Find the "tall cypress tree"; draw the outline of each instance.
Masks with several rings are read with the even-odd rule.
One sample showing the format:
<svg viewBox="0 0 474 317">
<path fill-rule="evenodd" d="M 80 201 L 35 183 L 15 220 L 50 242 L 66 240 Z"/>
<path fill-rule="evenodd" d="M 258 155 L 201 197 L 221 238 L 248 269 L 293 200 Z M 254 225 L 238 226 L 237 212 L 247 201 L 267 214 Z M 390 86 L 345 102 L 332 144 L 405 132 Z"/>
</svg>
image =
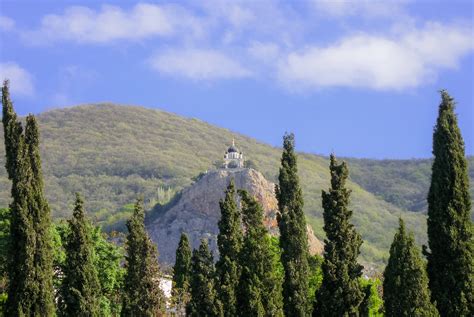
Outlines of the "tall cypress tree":
<svg viewBox="0 0 474 317">
<path fill-rule="evenodd" d="M 53 255 L 51 235 L 50 231 L 51 225 L 51 214 L 49 206 L 45 197 L 39 145 L 39 131 L 37 122 L 33 114 L 26 117 L 25 138 L 25 143 L 27 146 L 27 154 L 32 174 L 30 182 L 29 209 L 35 234 L 35 249 L 34 258 L 36 286 L 38 291 L 35 304 L 35 311 L 44 316 L 51 315 L 55 312 L 53 281 Z"/>
<path fill-rule="evenodd" d="M 468 168 L 465 153 L 464 144 L 454 111 L 455 103 L 453 99 L 444 89 L 441 93 L 442 100 L 439 109 L 439 113 L 433 136 L 433 149 L 434 161 L 432 167 L 431 185 L 428 196 L 428 238 L 429 252 L 425 250 L 428 261 L 428 268 L 429 283 L 432 294 L 432 299 L 436 304 L 441 316 L 474 316 L 474 286 L 473 229 L 470 217 L 471 205 L 469 190 Z"/>
<path fill-rule="evenodd" d="M 126 272 L 124 282 L 124 289 L 123 304 L 121 314 L 123 316 L 155 316 L 161 314 L 164 308 L 164 296 L 162 291 L 159 286 L 160 273 L 157 259 L 158 255 L 156 247 L 150 239 L 146 231 L 144 223 L 145 215 L 143 208 L 141 198 L 136 202 L 133 214 L 127 223 L 128 232 L 126 244 L 127 253 L 126 260 Z"/>
<path fill-rule="evenodd" d="M 242 200 L 242 219 L 246 232 L 244 238 L 242 250 L 240 254 L 240 263 L 242 271 L 238 291 L 238 303 L 237 316 L 283 316 L 283 306 L 281 282 L 277 275 L 276 268 L 274 264 L 270 237 L 263 223 L 263 210 L 260 204 L 244 190 L 240 190 L 239 194 Z"/>
<path fill-rule="evenodd" d="M 60 311 L 63 316 L 99 316 L 100 285 L 98 277 L 98 273 L 95 267 L 94 243 L 92 239 L 92 227 L 85 215 L 83 205 L 83 201 L 80 195 L 76 194 L 75 206 L 72 219 L 68 220 L 69 232 L 64 245 L 66 254 L 66 260 L 63 268 L 64 278 L 61 288 L 60 305 Z"/>
<path fill-rule="evenodd" d="M 8 81 L 5 81 L 2 90 L 2 96 L 4 135 L 6 154 L 6 167 L 8 176 L 12 181 L 12 202 L 10 206 L 11 213 L 10 234 L 12 243 L 10 243 L 8 273 L 9 278 L 8 297 L 5 310 L 7 315 L 33 315 L 50 316 L 54 314 L 52 257 L 51 240 L 49 233 L 50 223 L 50 213 L 48 205 L 44 197 L 44 193 L 39 150 L 39 134 L 36 119 L 32 116 L 28 116 L 24 135 L 10 99 Z"/>
<path fill-rule="evenodd" d="M 240 213 L 236 205 L 234 180 L 232 178 L 226 190 L 224 200 L 220 200 L 221 220 L 218 222 L 219 232 L 217 239 L 220 257 L 216 265 L 218 296 L 221 302 L 225 304 L 224 316 L 236 316 L 236 303 L 237 305 L 236 291 L 240 275 L 239 261 L 238 257 L 242 246 L 242 233 Z"/>
<path fill-rule="evenodd" d="M 384 272 L 383 290 L 383 294 L 385 306 L 385 315 L 388 317 L 408 317 L 412 316 L 429 317 L 438 316 L 438 312 L 434 306 L 430 301 L 430 292 L 428 288 L 428 278 L 426 273 L 425 264 L 422 259 L 419 250 L 415 244 L 414 238 L 412 233 L 406 233 L 403 219 L 399 219 L 399 230 L 395 235 L 390 250 L 390 256 Z"/>
<path fill-rule="evenodd" d="M 26 148 L 23 134 L 18 136 L 18 145 L 15 159 L 14 168 L 10 169 L 9 175 L 12 180 L 12 201 L 10 204 L 11 217 L 10 228 L 10 240 L 8 270 L 8 295 L 5 307 L 5 316 L 15 316 L 30 315 L 33 311 L 33 305 L 36 295 L 34 275 L 35 268 L 34 263 L 35 234 L 30 213 L 28 207 L 29 203 L 28 198 L 30 194 L 30 189 L 29 185 L 31 176 L 30 168 L 25 153 Z M 5 128 L 6 136 L 5 137 L 6 149 L 13 149 L 6 144 L 14 137 L 6 135 L 10 132 Z M 7 160 L 7 171 L 8 169 L 8 158 Z M 7 126 L 4 122 L 4 127 Z"/>
<path fill-rule="evenodd" d="M 5 80 L 2 87 L 2 112 L 3 116 L 2 119 L 4 130 L 4 136 L 6 155 L 6 168 L 9 179 L 13 181 L 16 169 L 16 163 L 19 158 L 18 152 L 23 143 L 19 141 L 22 137 L 22 126 L 18 119 L 13 107 L 9 91 L 9 81 Z"/>
<path fill-rule="evenodd" d="M 176 251 L 176 260 L 173 269 L 172 299 L 173 304 L 179 316 L 185 316 L 185 308 L 188 302 L 190 297 L 189 290 L 190 286 L 191 266 L 191 260 L 192 254 L 191 249 L 187 235 L 184 233 L 182 233 L 180 239 L 178 247 Z"/>
<path fill-rule="evenodd" d="M 314 313 L 315 316 L 353 316 L 358 314 L 359 307 L 364 297 L 358 279 L 362 274 L 362 266 L 357 263 L 357 259 L 362 241 L 361 237 L 350 222 L 352 211 L 348 209 L 350 190 L 344 187 L 349 173 L 345 162 L 338 164 L 334 155 L 330 156 L 331 187 L 328 192 L 322 191 L 322 199 L 324 223 L 324 229 L 327 237 L 324 248 L 325 252 L 323 266 L 322 264 L 323 281 L 317 295 Z"/>
<path fill-rule="evenodd" d="M 213 257 L 208 246 L 207 240 L 202 239 L 199 248 L 193 251 L 192 261 L 191 278 L 190 282 L 191 290 L 191 297 L 186 310 L 188 316 L 195 317 L 210 317 L 223 316 L 223 308 L 222 304 L 218 298 L 215 286 L 215 271 Z"/>
<path fill-rule="evenodd" d="M 283 151 L 281 161 L 281 166 L 279 172 L 279 185 L 276 186 L 276 194 L 279 209 L 278 222 L 280 233 L 280 245 L 282 249 L 282 261 L 285 273 L 285 278 L 283 284 L 284 310 L 286 316 L 308 316 L 312 306 L 307 303 L 308 293 L 308 277 L 309 273 L 308 262 L 308 248 L 306 222 L 303 210 L 303 196 L 297 172 L 297 157 L 294 151 L 294 134 L 285 134 L 283 141 Z"/>
</svg>

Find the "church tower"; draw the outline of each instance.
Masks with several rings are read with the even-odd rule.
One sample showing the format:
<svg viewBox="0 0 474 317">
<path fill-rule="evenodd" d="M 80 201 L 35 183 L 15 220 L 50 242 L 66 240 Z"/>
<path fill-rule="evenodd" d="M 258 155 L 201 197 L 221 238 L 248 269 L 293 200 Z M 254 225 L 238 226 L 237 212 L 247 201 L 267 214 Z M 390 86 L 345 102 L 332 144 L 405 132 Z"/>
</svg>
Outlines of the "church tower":
<svg viewBox="0 0 474 317">
<path fill-rule="evenodd" d="M 228 169 L 235 168 L 243 168 L 244 166 L 244 160 L 243 153 L 239 151 L 237 147 L 235 145 L 235 141 L 233 138 L 232 144 L 227 150 L 224 156 L 224 168 Z"/>
</svg>

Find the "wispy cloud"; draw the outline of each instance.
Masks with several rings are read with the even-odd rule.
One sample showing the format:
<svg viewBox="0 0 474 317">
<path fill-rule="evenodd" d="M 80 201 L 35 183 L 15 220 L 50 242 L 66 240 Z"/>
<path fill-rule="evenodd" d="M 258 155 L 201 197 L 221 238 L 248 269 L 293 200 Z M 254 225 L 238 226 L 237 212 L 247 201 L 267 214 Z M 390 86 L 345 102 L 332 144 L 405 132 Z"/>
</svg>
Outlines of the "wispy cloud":
<svg viewBox="0 0 474 317">
<path fill-rule="evenodd" d="M 187 49 L 185 50 L 168 50 L 164 52 L 160 52 L 150 58 L 150 65 L 158 72 L 175 77 L 182 77 L 194 80 L 230 79 L 248 77 L 252 75 L 251 71 L 245 68 L 236 61 L 223 53 L 215 50 L 195 49 Z"/>
<path fill-rule="evenodd" d="M 194 17 L 187 16 L 187 12 L 182 8 L 170 5 L 160 5 L 140 3 L 128 11 L 116 6 L 104 5 L 98 11 L 82 6 L 76 6 L 68 7 L 63 14 L 52 14 L 44 16 L 38 29 L 22 33 L 24 39 L 35 44 L 46 44 L 58 41 L 73 41 L 79 43 L 108 43 L 120 40 L 138 40 L 156 36 L 165 37 L 173 35 L 179 28 L 193 23 Z"/>
<path fill-rule="evenodd" d="M 0 63 L 0 78 L 2 81 L 6 79 L 10 80 L 10 89 L 13 94 L 21 95 L 26 96 L 31 96 L 34 94 L 34 90 L 33 77 L 28 71 L 21 67 L 17 64 L 13 62 L 7 62 L 3 63 Z"/>
<path fill-rule="evenodd" d="M 9 31 L 14 29 L 15 25 L 15 21 L 12 19 L 6 16 L 0 16 L 0 31 Z"/>
<path fill-rule="evenodd" d="M 425 83 L 433 82 L 440 70 L 456 68 L 463 57 L 474 49 L 472 33 L 468 27 L 450 26 L 434 23 L 429 23 L 422 29 L 413 29 L 400 34 L 385 37 L 363 34 L 347 37 L 337 42 L 324 47 L 312 46 L 300 51 L 290 52 L 279 64 L 278 69 L 279 79 L 292 89 L 309 89 L 335 86 L 346 87 L 360 87 L 385 90 L 416 87 Z"/>
<path fill-rule="evenodd" d="M 61 41 L 92 45 L 96 44 L 105 45 L 118 42 L 151 40 L 152 51 L 145 57 L 152 69 L 162 74 L 194 80 L 221 80 L 237 78 L 263 78 L 280 83 L 292 90 L 311 90 L 337 86 L 384 90 L 397 90 L 418 86 L 435 81 L 439 73 L 445 69 L 455 69 L 464 57 L 473 51 L 473 37 L 472 25 L 466 26 L 429 22 L 409 16 L 405 1 L 379 1 L 309 0 L 296 3 L 266 0 L 252 1 L 205 1 L 174 5 L 141 3 L 128 8 L 106 5 L 95 10 L 81 6 L 68 7 L 63 13 L 44 16 L 38 28 L 21 32 L 30 43 L 45 44 Z M 329 26 L 344 25 L 336 30 Z M 382 18 L 375 20 L 360 20 L 366 18 Z"/>
<path fill-rule="evenodd" d="M 247 50 L 249 55 L 255 59 L 261 62 L 266 63 L 273 63 L 279 58 L 280 52 L 280 48 L 277 44 L 270 42 L 264 42 L 254 41 L 248 46 Z"/>
<path fill-rule="evenodd" d="M 404 5 L 407 1 L 398 0 L 392 1 L 366 0 L 351 1 L 347 0 L 312 0 L 311 3 L 312 7 L 317 14 L 333 18 L 341 18 L 358 15 L 368 18 L 382 17 L 382 18 L 399 16 L 404 13 Z"/>
</svg>

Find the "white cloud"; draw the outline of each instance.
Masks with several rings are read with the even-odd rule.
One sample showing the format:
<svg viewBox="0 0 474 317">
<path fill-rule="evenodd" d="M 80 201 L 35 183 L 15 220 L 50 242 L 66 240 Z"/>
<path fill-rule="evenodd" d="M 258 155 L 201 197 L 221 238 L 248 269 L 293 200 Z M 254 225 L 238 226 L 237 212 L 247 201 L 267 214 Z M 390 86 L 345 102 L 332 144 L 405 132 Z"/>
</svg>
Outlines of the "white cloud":
<svg viewBox="0 0 474 317">
<path fill-rule="evenodd" d="M 9 31 L 14 29 L 15 25 L 15 21 L 12 19 L 8 17 L 4 16 L 0 16 L 0 31 Z"/>
<path fill-rule="evenodd" d="M 216 50 L 188 49 L 184 50 L 169 50 L 158 53 L 150 58 L 150 65 L 157 71 L 164 74 L 172 76 L 183 77 L 196 80 L 230 79 L 248 77 L 253 74 L 237 62 L 226 55 Z"/>
<path fill-rule="evenodd" d="M 249 46 L 247 50 L 250 56 L 262 62 L 267 63 L 272 63 L 278 58 L 280 53 L 280 49 L 278 45 L 274 43 L 267 42 L 263 42 L 253 41 Z"/>
<path fill-rule="evenodd" d="M 472 51 L 474 47 L 472 32 L 468 27 L 450 26 L 432 23 L 426 25 L 423 29 L 406 31 L 402 34 L 384 37 L 365 34 L 351 36 L 343 39 L 337 43 L 324 47 L 311 46 L 299 52 L 291 52 L 280 62 L 278 67 L 279 79 L 292 89 L 299 89 L 318 88 L 335 86 L 354 87 L 361 87 L 384 90 L 416 87 L 426 83 L 433 82 L 441 69 L 451 69 L 457 67 L 461 58 Z"/>
<path fill-rule="evenodd" d="M 57 41 L 67 41 L 83 44 L 103 44 L 147 40 L 158 37 L 159 41 L 150 41 L 159 51 L 148 59 L 149 65 L 155 70 L 166 75 L 197 80 L 207 80 L 252 77 L 269 79 L 282 82 L 292 89 L 298 88 L 309 89 L 337 86 L 377 89 L 400 89 L 419 86 L 434 81 L 441 70 L 456 68 L 463 57 L 472 51 L 472 26 L 468 27 L 433 23 L 426 23 L 419 29 L 421 18 L 410 17 L 406 0 L 394 1 L 363 0 L 357 1 L 333 0 L 308 0 L 300 3 L 265 0 L 253 1 L 240 0 L 230 1 L 212 1 L 205 0 L 190 4 L 156 4 L 140 3 L 128 8 L 106 5 L 96 9 L 80 6 L 69 7 L 62 13 L 43 16 L 39 28 L 22 33 L 27 42 L 40 43 L 53 43 Z M 330 19 L 350 17 L 340 24 Z M 367 18 L 378 17 L 383 19 L 374 21 Z M 367 31 L 354 33 L 359 28 Z"/>
<path fill-rule="evenodd" d="M 32 96 L 34 93 L 34 89 L 33 80 L 31 74 L 17 64 L 12 62 L 7 62 L 5 63 L 0 63 L 0 78 L 2 82 L 7 78 L 10 82 L 10 90 L 12 94 L 16 94 L 26 96 Z"/>
<path fill-rule="evenodd" d="M 369 0 L 360 0 L 356 1 L 344 0 L 311 0 L 312 6 L 317 14 L 326 16 L 339 18 L 357 15 L 367 17 L 394 17 L 402 14 L 404 5 L 406 1 L 397 0 L 391 1 Z"/>
<path fill-rule="evenodd" d="M 68 7 L 62 15 L 51 14 L 43 17 L 39 29 L 23 33 L 24 39 L 30 43 L 39 44 L 62 40 L 74 41 L 80 43 L 106 43 L 118 40 L 137 40 L 155 36 L 171 36 L 178 29 L 184 25 L 195 23 L 195 19 L 186 16 L 186 10 L 173 6 L 165 6 L 143 3 L 138 3 L 131 10 L 127 11 L 116 6 L 104 5 L 97 11 L 81 6 Z"/>
</svg>

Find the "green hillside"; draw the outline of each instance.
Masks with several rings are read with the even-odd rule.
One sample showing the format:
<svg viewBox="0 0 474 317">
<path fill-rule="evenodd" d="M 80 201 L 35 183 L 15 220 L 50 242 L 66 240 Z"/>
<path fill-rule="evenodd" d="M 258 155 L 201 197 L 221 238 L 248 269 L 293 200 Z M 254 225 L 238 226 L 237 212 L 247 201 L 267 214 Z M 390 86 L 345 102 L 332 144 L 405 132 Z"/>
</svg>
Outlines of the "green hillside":
<svg viewBox="0 0 474 317">
<path fill-rule="evenodd" d="M 427 208 L 427 203 L 426 199 L 428 192 L 431 176 L 431 168 L 432 160 L 424 159 L 400 160 L 381 160 L 359 159 L 348 158 L 346 159 L 351 166 L 351 178 L 363 188 L 379 197 L 405 210 L 420 212 L 426 212 Z M 468 157 L 469 166 L 474 166 L 474 157 Z M 474 180 L 474 168 L 469 170 L 470 179 Z M 470 187 L 471 197 L 474 197 L 474 186 Z"/>
<path fill-rule="evenodd" d="M 71 215 L 74 192 L 80 192 L 85 196 L 88 210 L 93 214 L 97 222 L 108 228 L 129 215 L 130 205 L 138 195 L 144 195 L 147 208 L 151 208 L 157 203 L 165 203 L 178 191 L 191 183 L 198 174 L 213 167 L 213 163 L 221 159 L 228 144 L 235 136 L 236 143 L 245 154 L 269 180 L 275 181 L 279 166 L 280 150 L 252 139 L 195 119 L 188 119 L 166 112 L 136 107 L 98 104 L 49 111 L 38 116 L 41 130 L 43 166 L 46 180 L 46 192 L 56 219 Z M 425 216 L 421 213 L 410 212 L 424 209 L 419 198 L 427 191 L 427 176 L 429 182 L 429 161 L 393 161 L 393 166 L 383 161 L 370 161 L 349 159 L 349 167 L 352 173 L 352 204 L 354 211 L 354 221 L 365 240 L 363 247 L 363 260 L 380 265 L 386 256 L 399 216 L 403 216 L 409 226 L 415 231 L 419 243 L 425 242 Z M 299 167 L 305 198 L 305 212 L 317 235 L 322 238 L 322 223 L 321 190 L 329 186 L 328 159 L 323 157 L 307 154 L 300 154 Z M 0 168 L 0 206 L 8 206 L 10 185 L 6 177 L 6 170 Z M 0 164 L 4 167 L 4 147 L 1 139 Z M 424 163 L 422 168 L 417 167 L 417 162 Z M 414 172 L 423 176 L 418 180 Z"/>
</svg>

